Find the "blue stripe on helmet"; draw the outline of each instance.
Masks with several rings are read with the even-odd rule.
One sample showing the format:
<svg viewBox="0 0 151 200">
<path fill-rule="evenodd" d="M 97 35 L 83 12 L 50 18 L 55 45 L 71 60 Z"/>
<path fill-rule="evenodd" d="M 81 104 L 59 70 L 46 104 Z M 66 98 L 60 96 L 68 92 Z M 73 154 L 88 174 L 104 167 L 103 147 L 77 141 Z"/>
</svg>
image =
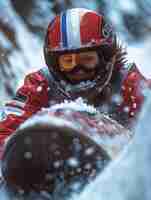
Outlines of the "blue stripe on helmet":
<svg viewBox="0 0 151 200">
<path fill-rule="evenodd" d="M 67 28 L 66 17 L 66 13 L 63 13 L 62 16 L 61 30 L 62 35 L 62 39 L 63 47 L 67 47 L 68 46 L 67 41 Z"/>
</svg>

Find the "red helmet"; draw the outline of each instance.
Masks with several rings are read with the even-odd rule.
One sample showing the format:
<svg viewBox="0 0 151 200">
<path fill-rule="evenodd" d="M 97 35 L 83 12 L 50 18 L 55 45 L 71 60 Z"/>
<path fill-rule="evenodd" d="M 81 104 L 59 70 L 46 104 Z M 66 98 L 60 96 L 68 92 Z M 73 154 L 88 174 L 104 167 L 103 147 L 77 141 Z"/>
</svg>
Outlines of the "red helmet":
<svg viewBox="0 0 151 200">
<path fill-rule="evenodd" d="M 44 48 L 45 50 L 45 54 L 47 57 L 47 52 L 56 52 L 61 53 L 65 51 L 76 51 L 84 49 L 91 48 L 99 46 L 103 44 L 111 45 L 113 42 L 114 38 L 112 28 L 109 24 L 105 23 L 104 17 L 91 10 L 80 8 L 73 8 L 75 9 L 70 9 L 65 12 L 62 13 L 54 18 L 54 19 L 48 26 L 46 37 L 46 40 Z"/>
</svg>

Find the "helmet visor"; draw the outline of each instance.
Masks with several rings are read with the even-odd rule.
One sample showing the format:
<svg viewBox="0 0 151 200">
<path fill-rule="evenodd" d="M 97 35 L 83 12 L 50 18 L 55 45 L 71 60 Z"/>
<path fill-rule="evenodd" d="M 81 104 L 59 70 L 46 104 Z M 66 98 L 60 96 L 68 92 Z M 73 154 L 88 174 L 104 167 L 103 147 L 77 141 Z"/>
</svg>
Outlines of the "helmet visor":
<svg viewBox="0 0 151 200">
<path fill-rule="evenodd" d="M 92 70 L 95 69 L 95 68 L 98 63 L 98 61 L 99 59 L 96 51 L 89 51 L 87 52 L 78 53 L 64 54 L 59 56 L 59 67 L 60 71 L 67 72 L 69 72 L 73 70 L 77 65 L 81 65 L 82 66 L 86 69 L 88 70 Z"/>
</svg>

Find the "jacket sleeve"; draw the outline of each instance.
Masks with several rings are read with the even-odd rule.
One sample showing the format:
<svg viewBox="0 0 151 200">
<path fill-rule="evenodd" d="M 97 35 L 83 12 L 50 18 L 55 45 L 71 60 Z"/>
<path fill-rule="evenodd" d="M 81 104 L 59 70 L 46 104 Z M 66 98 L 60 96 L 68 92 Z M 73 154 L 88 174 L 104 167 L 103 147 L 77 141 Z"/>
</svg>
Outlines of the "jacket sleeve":
<svg viewBox="0 0 151 200">
<path fill-rule="evenodd" d="M 142 75 L 138 69 L 134 63 L 132 67 L 129 71 L 124 79 L 122 86 L 122 96 L 123 102 L 121 106 L 122 111 L 123 115 L 126 113 L 128 117 L 128 124 L 132 127 L 133 127 L 133 123 L 137 120 L 139 113 L 140 112 L 144 101 L 144 97 L 143 92 L 145 88 L 150 88 L 149 84 L 149 80 L 148 80 Z"/>
<path fill-rule="evenodd" d="M 48 83 L 40 73 L 39 71 L 34 73 L 30 74 L 25 77 L 24 83 L 18 90 L 14 99 L 7 103 L 5 105 L 1 110 L 0 129 L 0 145 L 3 144 L 5 139 L 16 130 L 18 126 L 32 115 L 41 109 L 41 107 L 46 107 L 48 103 Z"/>
</svg>

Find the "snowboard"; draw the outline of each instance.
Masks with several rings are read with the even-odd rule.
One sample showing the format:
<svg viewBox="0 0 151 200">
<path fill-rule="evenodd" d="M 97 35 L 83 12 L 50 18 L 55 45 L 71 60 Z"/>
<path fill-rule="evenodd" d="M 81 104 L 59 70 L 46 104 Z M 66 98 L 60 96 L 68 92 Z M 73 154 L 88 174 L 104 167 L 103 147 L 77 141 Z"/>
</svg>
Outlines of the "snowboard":
<svg viewBox="0 0 151 200">
<path fill-rule="evenodd" d="M 48 109 L 44 109 L 28 120 L 11 136 L 7 142 L 2 159 L 2 174 L 7 189 L 14 195 L 28 196 L 29 200 L 29 194 L 38 193 L 39 195 L 44 194 L 44 198 L 50 197 L 54 199 L 64 198 L 74 191 L 75 192 L 81 192 L 84 186 L 92 181 L 98 174 L 102 172 L 109 162 L 113 159 L 113 155 L 118 153 L 131 138 L 131 132 L 120 125 L 115 121 L 111 119 L 107 116 L 98 112 L 92 107 L 84 104 L 79 107 L 79 104 L 72 102 L 56 105 Z"/>
</svg>

